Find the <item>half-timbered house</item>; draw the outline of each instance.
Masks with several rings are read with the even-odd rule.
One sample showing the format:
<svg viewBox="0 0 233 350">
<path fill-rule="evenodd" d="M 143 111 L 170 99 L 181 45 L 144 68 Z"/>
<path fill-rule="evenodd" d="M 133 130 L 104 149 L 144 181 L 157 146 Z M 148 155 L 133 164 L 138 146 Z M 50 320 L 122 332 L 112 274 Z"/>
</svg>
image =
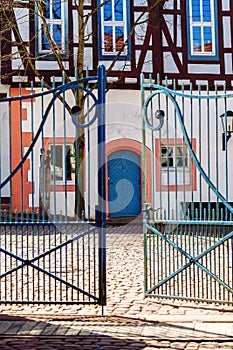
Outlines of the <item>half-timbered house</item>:
<svg viewBox="0 0 233 350">
<path fill-rule="evenodd" d="M 1 0 L 1 80 L 0 91 L 1 97 L 25 94 L 61 84 L 69 77 L 71 81 L 76 79 L 78 65 L 80 61 L 80 47 L 84 44 L 84 68 L 88 66 L 88 75 L 95 75 L 100 64 L 106 66 L 107 78 L 107 137 L 106 150 L 108 179 L 107 184 L 108 216 L 137 216 L 142 210 L 142 149 L 140 79 L 143 72 L 145 82 L 159 83 L 175 90 L 186 91 L 192 94 L 213 94 L 217 91 L 231 91 L 233 80 L 233 0 L 165 0 L 157 1 L 135 0 L 85 1 L 67 0 L 44 0 L 38 1 L 22 0 L 6 2 Z M 200 184 L 195 165 L 190 161 L 181 131 L 175 136 L 164 129 L 153 142 L 148 142 L 145 154 L 147 165 L 146 172 L 147 202 L 151 203 L 160 191 L 178 192 L 182 190 L 194 196 L 186 201 L 195 201 L 195 192 L 200 192 Z M 10 112 L 6 102 L 1 105 L 1 139 L 4 143 L 1 153 L 1 179 L 5 178 L 7 172 L 19 162 L 25 149 L 29 148 L 31 133 L 35 133 L 43 114 L 43 105 L 46 101 L 35 101 L 34 124 L 32 131 L 31 100 L 25 100 L 22 106 L 13 102 Z M 74 159 L 74 146 L 75 135 L 72 121 L 68 121 L 66 135 L 63 130 L 59 130 L 59 124 L 63 114 L 56 113 L 56 133 L 49 125 L 44 136 L 46 147 L 51 153 L 51 193 L 57 191 L 61 211 L 64 203 L 63 197 L 65 182 L 70 204 L 69 213 L 72 217 L 74 199 L 75 185 L 73 174 L 75 170 Z M 39 171 L 33 185 L 30 180 L 30 161 L 25 165 L 23 210 L 30 209 L 33 197 L 34 207 L 39 207 Z M 207 121 L 200 134 L 191 124 L 198 124 L 195 118 L 201 112 L 197 102 L 192 111 L 193 118 L 189 125 L 193 149 L 199 152 L 200 137 L 205 137 L 211 128 Z M 119 195 L 124 204 L 124 193 L 130 194 L 130 201 L 121 209 L 116 202 L 117 191 L 116 184 L 126 179 L 125 188 L 123 183 Z M 19 193 L 13 197 L 13 210 L 22 210 L 22 199 Z M 84 197 L 88 195 L 86 187 L 90 181 L 90 192 L 94 193 L 95 182 L 85 178 Z M 209 150 L 213 147 L 211 134 L 203 152 L 210 159 Z M 156 109 L 164 109 L 171 114 L 171 107 L 166 106 L 166 101 L 161 99 Z M 223 103 L 217 110 L 220 116 L 233 107 Z M 11 190 L 9 186 L 1 190 L 1 196 L 7 199 L 11 196 Z M 80 15 L 86 22 L 85 31 L 80 39 Z M 183 104 L 182 111 L 186 119 L 190 114 L 190 106 Z M 19 179 L 14 178 L 11 187 L 17 192 Z M 40 146 L 35 156 L 40 167 Z M 219 140 L 213 142 L 221 144 L 221 130 L 219 126 Z M 210 201 L 209 196 L 203 193 L 206 202 Z M 222 160 L 223 152 L 218 161 L 221 165 Z M 44 86 L 39 85 L 43 76 Z M 63 106 L 59 101 L 59 107 L 62 112 Z M 70 96 L 71 105 L 75 103 Z M 22 87 L 18 88 L 18 83 L 22 83 Z M 180 200 L 184 205 L 186 200 Z M 183 169 L 179 174 L 179 167 Z"/>
</svg>

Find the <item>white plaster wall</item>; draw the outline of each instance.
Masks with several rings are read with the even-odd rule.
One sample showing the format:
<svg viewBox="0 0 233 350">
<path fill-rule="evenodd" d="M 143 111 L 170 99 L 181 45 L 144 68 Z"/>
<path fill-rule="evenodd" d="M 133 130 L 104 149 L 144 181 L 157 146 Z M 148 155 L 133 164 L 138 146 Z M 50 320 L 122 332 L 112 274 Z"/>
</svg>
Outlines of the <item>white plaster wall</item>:
<svg viewBox="0 0 233 350">
<path fill-rule="evenodd" d="M 224 62 L 225 70 L 225 74 L 233 74 L 232 58 L 232 54 L 230 53 L 225 53 L 224 56 Z"/>
<path fill-rule="evenodd" d="M 147 22 L 148 14 L 144 14 L 140 20 L 140 24 L 138 24 L 135 28 L 135 44 L 138 45 L 142 45 L 145 39 L 146 32 L 147 28 Z M 134 22 L 136 22 L 138 18 L 141 14 L 141 12 L 135 12 L 134 15 Z"/>
<path fill-rule="evenodd" d="M 75 9 L 72 14 L 73 16 L 73 37 L 74 43 L 78 43 L 79 39 L 78 34 L 78 13 L 76 9 Z M 88 21 L 85 32 L 85 43 L 92 43 L 92 37 L 93 32 L 92 25 L 92 16 L 90 16 L 90 18 Z M 85 16 L 87 16 L 90 11 L 89 10 L 85 10 L 84 13 Z"/>
<path fill-rule="evenodd" d="M 231 28 L 230 17 L 228 16 L 224 16 L 222 17 L 223 33 L 223 45 L 225 48 L 229 48 L 232 47 L 232 41 Z"/>
<path fill-rule="evenodd" d="M 179 73 L 178 69 L 171 53 L 172 52 L 164 52 L 163 55 L 164 71 L 165 75 L 167 73 Z"/>
<path fill-rule="evenodd" d="M 135 140 L 141 143 L 141 116 L 140 95 L 140 91 L 126 90 L 110 90 L 106 96 L 106 144 L 114 140 L 127 139 Z M 86 187 L 86 191 L 85 196 L 88 197 L 88 191 L 90 192 L 91 204 L 91 218 L 94 218 L 95 206 L 98 202 L 97 183 L 98 170 L 97 167 L 97 126 L 95 123 L 90 130 L 90 155 L 91 162 L 90 181 L 90 188 Z M 86 166 L 86 176 L 88 180 L 88 169 Z M 86 161 L 88 156 L 88 152 L 86 152 Z"/>
<path fill-rule="evenodd" d="M 216 64 L 207 64 L 188 64 L 188 73 L 195 74 L 199 74 L 203 73 L 210 74 L 220 74 L 220 65 Z"/>
<path fill-rule="evenodd" d="M 210 179 L 213 185 L 217 187 L 224 198 L 233 201 L 233 188 L 231 179 L 233 175 L 233 165 L 230 160 L 233 153 L 233 138 L 228 141 L 228 161 L 226 157 L 226 152 L 222 151 L 222 131 L 221 122 L 219 117 L 224 111 L 224 100 L 218 100 L 216 108 L 216 100 L 209 100 L 208 104 L 204 98 L 202 102 L 201 115 L 200 114 L 199 103 L 197 99 L 193 101 L 191 106 L 190 100 L 182 101 L 180 97 L 175 97 L 180 106 L 184 119 L 184 124 L 189 138 L 196 139 L 196 154 L 203 170 Z M 164 110 L 167 118 L 161 132 L 161 138 L 169 139 L 182 138 L 182 132 L 178 118 L 176 121 L 176 128 L 174 123 L 175 119 L 174 115 L 174 105 L 162 95 L 160 98 L 160 108 Z M 212 190 L 208 191 L 208 187 L 197 168 L 196 173 L 197 187 L 193 194 L 193 201 L 199 202 L 201 198 L 203 202 L 216 201 L 216 196 Z M 165 190 L 162 194 L 162 205 L 164 209 L 169 206 L 175 210 L 176 206 L 175 200 L 176 198 L 176 193 L 172 191 L 168 194 Z M 187 190 L 181 190 L 177 192 L 178 204 L 185 200 L 186 202 L 191 201 L 191 192 Z M 160 194 L 158 191 L 155 196 L 156 199 L 155 206 L 157 208 L 161 207 L 160 199 Z M 227 100 L 227 110 L 233 110 L 233 98 Z M 159 138 L 158 132 L 155 132 L 155 138 Z M 192 129 L 191 126 L 191 112 L 192 114 Z M 155 172 L 158 171 L 155 164 Z M 227 172 L 228 174 L 228 185 L 227 182 Z M 214 94 L 210 91 L 210 95 Z M 187 95 L 190 92 L 186 91 Z M 202 132 L 199 134 L 199 129 Z M 201 197 L 200 196 L 201 189 Z"/>
<path fill-rule="evenodd" d="M 123 70 L 126 71 L 130 71 L 131 69 L 131 61 L 116 61 L 112 70 L 113 71 L 119 71 Z M 105 66 L 107 71 L 108 67 L 109 68 L 112 63 L 112 60 L 105 60 L 107 61 L 102 60 L 98 62 L 100 63 L 98 64 L 101 64 Z"/>
<path fill-rule="evenodd" d="M 45 61 L 39 60 L 38 62 L 37 60 L 35 65 L 37 70 L 52 70 L 50 71 L 57 70 L 55 71 L 59 70 L 59 66 L 57 62 L 53 61 Z M 67 61 L 63 61 L 63 64 L 64 68 L 68 70 L 69 68 L 69 62 Z"/>
<path fill-rule="evenodd" d="M 229 201 L 233 201 L 233 186 L 230 180 L 233 175 L 233 164 L 230 160 L 233 152 L 233 138 L 228 141 L 228 168 L 229 180 L 227 193 L 226 178 L 226 152 L 222 151 L 222 133 L 219 115 L 224 112 L 224 100 L 218 100 L 216 109 L 216 100 L 210 100 L 209 104 L 203 100 L 201 117 L 199 113 L 199 103 L 197 99 L 193 100 L 192 107 L 189 99 L 185 101 L 178 97 L 176 99 L 180 106 L 184 119 L 184 124 L 190 138 L 196 139 L 196 153 L 203 169 L 208 175 L 213 184 L 218 186 L 219 190 Z M 142 143 L 141 128 L 141 98 L 139 90 L 110 90 L 106 97 L 106 140 L 107 144 L 114 140 L 129 139 Z M 86 174 L 86 183 L 84 199 L 91 198 L 91 218 L 94 218 L 95 207 L 98 203 L 97 182 L 98 171 L 97 166 L 97 121 L 85 132 L 87 138 L 89 132 L 90 150 L 86 150 L 84 167 Z M 183 137 L 179 120 L 175 118 L 174 105 L 162 94 L 159 101 L 155 99 L 152 108 L 153 112 L 159 108 L 165 110 L 166 120 L 160 133 L 155 131 L 153 140 L 150 130 L 146 128 L 146 145 L 151 149 L 157 137 L 174 139 Z M 75 138 L 75 128 L 68 114 L 65 118 L 65 130 L 64 125 L 63 104 L 57 100 L 56 105 L 56 119 L 55 138 L 70 137 Z M 185 200 L 186 202 L 191 201 L 191 192 L 186 190 L 177 193 L 170 191 L 169 198 L 166 190 L 162 194 L 162 207 L 176 208 L 175 198 L 178 198 L 178 204 Z M 42 141 L 40 137 L 33 151 L 35 188 L 34 203 L 36 207 L 39 203 L 39 161 Z M 192 195 L 194 201 L 200 201 L 200 187 L 202 190 L 202 201 L 208 201 L 208 188 L 197 169 L 197 188 Z M 38 129 L 42 117 L 41 100 L 37 99 L 33 106 L 34 120 L 34 133 Z M 55 196 L 51 193 L 51 209 L 53 213 L 53 201 L 56 196 L 57 202 L 57 210 L 65 212 L 65 204 L 64 193 L 58 191 Z M 49 137 L 52 142 L 53 122 L 53 114 L 52 110 L 45 125 L 44 136 L 46 143 Z M 27 109 L 27 120 L 23 122 L 23 131 L 28 132 L 31 128 L 31 104 L 23 101 L 23 107 Z M 73 216 L 74 210 L 74 192 L 68 192 L 67 202 L 68 216 Z M 155 208 L 161 208 L 160 193 L 155 191 Z M 227 102 L 227 109 L 233 110 L 233 98 Z M 67 100 L 72 107 L 74 101 L 71 95 L 67 93 Z M 51 97 L 47 96 L 44 100 L 44 112 Z M 1 137 L 7 145 L 6 135 L 1 130 Z M 215 201 L 216 197 L 211 191 L 210 200 Z M 29 171 L 27 180 L 32 180 L 31 172 Z M 154 162 L 154 173 L 159 170 Z M 5 157 L 4 164 L 9 164 L 9 160 Z M 193 119 L 191 124 L 190 116 L 192 112 Z M 147 90 L 145 99 L 149 94 Z M 201 92 L 204 97 L 206 92 Z M 199 134 L 201 124 L 201 134 Z M 207 137 L 209 132 L 209 142 Z M 4 166 L 4 171 L 8 168 Z"/>
<path fill-rule="evenodd" d="M 148 4 L 146 0 L 134 0 L 134 6 L 147 6 Z"/>
<path fill-rule="evenodd" d="M 29 23 L 28 25 L 29 17 L 29 10 L 25 8 L 15 8 L 14 11 L 15 12 L 15 16 L 17 19 L 17 20 L 19 31 L 23 41 L 29 41 L 29 28 L 28 30 Z"/>
<path fill-rule="evenodd" d="M 44 145 L 45 149 L 48 147 L 48 143 L 53 143 L 53 133 L 55 138 L 63 139 L 67 137 L 75 139 L 76 132 L 70 116 L 68 112 L 64 114 L 64 110 L 62 102 L 60 100 L 56 100 L 54 107 L 51 108 L 44 127 L 43 140 L 41 134 L 33 149 L 33 153 L 29 156 L 30 164 L 30 169 L 28 173 L 28 180 L 30 181 L 34 180 L 34 189 L 33 200 L 31 194 L 29 197 L 29 204 L 31 207 L 34 199 L 34 206 L 39 207 L 39 177 L 40 157 L 42 145 Z M 32 106 L 30 102 L 23 102 L 22 106 L 27 112 L 27 119 L 22 122 L 23 132 L 31 132 L 32 127 L 35 135 L 42 121 L 45 112 L 51 100 L 52 94 L 45 96 L 43 102 L 43 111 L 42 108 L 41 97 L 36 98 Z M 64 193 L 57 191 L 55 196 L 51 191 L 51 214 L 54 214 L 54 199 L 56 196 L 56 209 L 58 214 L 60 211 L 65 212 L 64 197 Z M 71 216 L 74 212 L 74 206 L 73 193 L 68 193 L 67 207 L 68 211 L 67 215 Z M 66 100 L 71 107 L 75 104 L 73 96 L 70 92 L 65 93 Z M 35 93 L 40 93 L 42 89 L 35 89 Z M 25 146 L 24 152 L 25 154 L 28 148 Z M 33 180 L 32 177 L 32 166 L 33 168 Z M 57 182 L 57 186 L 62 183 Z M 33 119 L 33 125 L 31 124 Z"/>
<path fill-rule="evenodd" d="M 225 11 L 229 11 L 230 9 L 230 0 L 223 0 L 221 1 L 222 5 L 222 10 Z"/>
</svg>

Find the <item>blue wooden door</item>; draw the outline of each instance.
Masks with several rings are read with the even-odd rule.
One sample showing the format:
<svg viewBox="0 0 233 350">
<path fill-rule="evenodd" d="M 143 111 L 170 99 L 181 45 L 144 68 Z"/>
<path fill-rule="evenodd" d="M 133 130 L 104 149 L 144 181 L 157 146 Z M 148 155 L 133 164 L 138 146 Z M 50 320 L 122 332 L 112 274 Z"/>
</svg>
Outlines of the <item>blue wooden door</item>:
<svg viewBox="0 0 233 350">
<path fill-rule="evenodd" d="M 136 216 L 140 214 L 141 208 L 140 175 L 140 159 L 138 155 L 133 152 L 127 151 L 118 151 L 110 155 L 108 159 L 108 190 L 109 212 L 109 217 L 119 217 Z"/>
</svg>

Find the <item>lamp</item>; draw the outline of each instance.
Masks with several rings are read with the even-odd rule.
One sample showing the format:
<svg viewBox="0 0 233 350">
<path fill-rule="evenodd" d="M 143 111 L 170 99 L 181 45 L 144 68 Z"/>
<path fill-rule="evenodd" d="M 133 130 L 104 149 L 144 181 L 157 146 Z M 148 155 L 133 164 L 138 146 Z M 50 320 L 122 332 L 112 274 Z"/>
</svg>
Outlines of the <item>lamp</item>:
<svg viewBox="0 0 233 350">
<path fill-rule="evenodd" d="M 223 132 L 222 135 L 222 150 L 225 151 L 226 149 L 226 143 L 231 137 L 232 132 L 233 134 L 233 111 L 229 110 L 227 111 L 221 115 L 220 115 Z"/>
</svg>

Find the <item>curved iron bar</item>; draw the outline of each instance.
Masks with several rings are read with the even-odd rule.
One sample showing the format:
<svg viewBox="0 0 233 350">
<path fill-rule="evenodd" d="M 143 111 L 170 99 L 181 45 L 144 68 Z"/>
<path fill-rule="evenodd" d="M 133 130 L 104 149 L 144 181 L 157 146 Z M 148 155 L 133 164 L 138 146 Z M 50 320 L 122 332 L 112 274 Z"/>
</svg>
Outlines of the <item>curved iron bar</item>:
<svg viewBox="0 0 233 350">
<path fill-rule="evenodd" d="M 86 123 L 81 123 L 83 124 L 78 123 L 75 117 L 75 114 L 73 114 L 71 115 L 72 123 L 77 127 L 75 128 L 79 128 L 83 129 L 90 126 L 94 123 L 97 118 L 98 113 L 97 112 L 98 109 L 96 104 L 96 110 L 94 116 L 91 120 Z"/>
<path fill-rule="evenodd" d="M 153 86 L 158 86 L 159 90 L 154 91 L 147 99 L 145 102 L 144 106 L 147 106 L 150 100 L 156 95 L 160 93 L 164 93 L 170 99 L 174 106 L 177 113 L 181 128 L 183 135 L 191 157 L 200 173 L 203 178 L 215 194 L 223 203 L 228 209 L 232 214 L 233 212 L 233 206 L 230 205 L 224 197 L 218 190 L 216 187 L 210 180 L 200 163 L 192 148 L 192 145 L 189 139 L 189 137 L 186 129 L 184 123 L 184 119 L 181 112 L 180 108 L 175 98 L 172 94 L 174 93 L 174 95 L 178 95 L 177 93 L 172 90 L 156 85 Z M 157 129 L 152 127 L 151 124 L 147 123 L 147 121 L 145 117 L 145 113 L 143 113 L 143 118 L 145 122 L 145 123 L 152 131 L 159 130 Z M 179 93 L 179 96 L 183 96 L 192 98 L 192 97 L 196 95 L 191 95 L 187 94 L 187 95 Z M 222 95 L 222 97 L 233 97 L 233 94 L 227 94 L 229 95 L 224 94 L 226 95 Z M 208 98 L 211 96 L 207 95 L 209 96 L 203 96 L 204 98 Z M 201 96 L 196 96 L 197 99 Z M 216 95 L 211 97 L 216 98 Z M 221 95 L 217 95 L 219 99 L 219 97 Z M 144 112 L 144 107 L 143 110 Z"/>
<path fill-rule="evenodd" d="M 155 84 L 143 84 L 143 87 L 146 88 L 152 88 L 157 89 L 147 98 L 153 97 L 154 93 L 155 94 L 158 89 L 169 92 L 169 93 L 180 97 L 184 97 L 198 99 L 219 99 L 233 97 L 233 93 L 222 94 L 214 95 L 199 95 L 183 93 L 178 91 L 173 90 L 163 86 Z"/>
<path fill-rule="evenodd" d="M 32 151 L 42 131 L 49 114 L 50 111 L 53 105 L 53 104 L 60 94 L 68 90 L 73 89 L 79 89 L 85 92 L 91 96 L 96 104 L 98 100 L 97 99 L 95 95 L 89 90 L 85 88 L 75 84 L 73 82 L 64 85 L 52 90 L 49 90 L 49 93 L 53 93 L 57 91 L 53 96 L 53 97 L 48 105 L 46 110 L 43 116 L 43 118 L 37 131 L 29 147 L 19 163 L 18 164 L 12 171 L 10 175 L 0 184 L 0 189 L 2 189 L 13 177 L 22 166 Z M 29 99 L 40 96 L 44 95 L 46 93 L 41 93 L 37 94 L 33 94 L 16 98 L 16 99 L 13 100 Z M 97 110 L 96 110 L 93 118 L 86 124 L 89 126 L 93 124 L 97 118 Z M 7 98 L 0 100 L 0 102 L 10 100 L 12 101 L 12 98 Z M 80 83 L 81 80 L 77 82 Z"/>
<path fill-rule="evenodd" d="M 91 76 L 93 77 L 89 77 L 81 79 L 71 82 L 67 83 L 63 85 L 59 85 L 59 86 L 46 91 L 36 93 L 23 96 L 8 97 L 0 98 L 0 102 L 16 101 L 21 100 L 30 99 L 39 97 L 51 94 L 53 94 L 58 90 L 63 92 L 67 90 L 70 89 L 75 88 L 79 87 L 78 88 L 82 89 L 88 93 L 92 92 L 91 91 L 80 86 L 76 84 L 78 84 L 89 81 L 94 81 L 98 79 L 98 77 L 96 76 Z M 64 90 L 63 91 L 63 87 L 66 87 L 66 89 Z"/>
<path fill-rule="evenodd" d="M 163 93 L 163 91 L 161 90 L 156 90 L 152 95 L 148 96 L 146 100 L 145 101 L 143 108 L 143 118 L 146 125 L 149 128 L 153 131 L 159 131 L 162 127 L 164 123 L 164 118 L 159 118 L 160 121 L 159 126 L 158 124 L 155 128 L 151 123 L 149 123 L 147 116 L 147 109 L 148 105 L 154 96 L 159 93 Z"/>
</svg>

